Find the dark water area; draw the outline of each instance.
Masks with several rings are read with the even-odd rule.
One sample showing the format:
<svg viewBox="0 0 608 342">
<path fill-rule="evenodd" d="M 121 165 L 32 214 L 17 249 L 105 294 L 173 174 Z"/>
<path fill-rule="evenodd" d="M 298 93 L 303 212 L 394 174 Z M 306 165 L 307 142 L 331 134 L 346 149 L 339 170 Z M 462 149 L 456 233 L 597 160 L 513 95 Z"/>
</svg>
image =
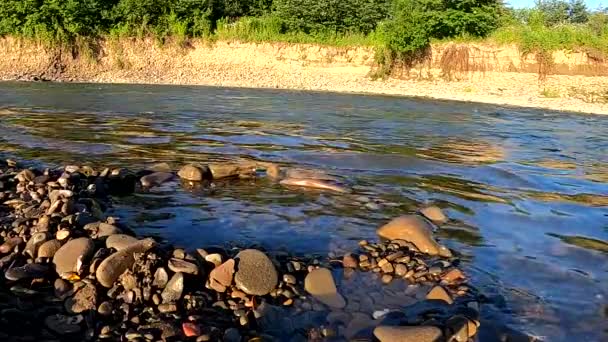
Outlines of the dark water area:
<svg viewBox="0 0 608 342">
<path fill-rule="evenodd" d="M 425 203 L 434 203 L 445 209 L 451 221 L 437 232 L 439 239 L 460 255 L 472 284 L 489 298 L 482 313 L 486 322 L 500 322 L 547 341 L 608 341 L 608 121 L 607 117 L 391 97 L 201 87 L 0 83 L 0 155 L 47 166 L 82 164 L 138 169 L 163 161 L 177 168 L 184 163 L 244 159 L 277 162 L 281 165 L 322 170 L 345 179 L 355 192 L 347 195 L 286 189 L 266 178 L 217 184 L 213 189 L 188 190 L 175 181 L 151 191 L 116 199 L 111 213 L 122 218 L 137 231 L 186 248 L 229 243 L 261 245 L 267 249 L 284 249 L 294 253 L 323 253 L 354 248 L 360 239 L 374 239 L 376 228 L 394 216 L 413 212 Z"/>
</svg>

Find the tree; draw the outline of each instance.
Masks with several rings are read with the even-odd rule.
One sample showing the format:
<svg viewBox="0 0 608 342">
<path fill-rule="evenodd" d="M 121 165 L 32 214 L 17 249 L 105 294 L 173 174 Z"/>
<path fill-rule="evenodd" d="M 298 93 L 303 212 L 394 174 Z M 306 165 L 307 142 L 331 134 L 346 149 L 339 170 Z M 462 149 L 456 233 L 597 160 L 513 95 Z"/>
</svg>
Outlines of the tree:
<svg viewBox="0 0 608 342">
<path fill-rule="evenodd" d="M 587 23 L 589 20 L 589 12 L 587 6 L 583 0 L 571 0 L 570 3 L 568 17 L 569 15 L 569 21 L 573 23 Z"/>
</svg>

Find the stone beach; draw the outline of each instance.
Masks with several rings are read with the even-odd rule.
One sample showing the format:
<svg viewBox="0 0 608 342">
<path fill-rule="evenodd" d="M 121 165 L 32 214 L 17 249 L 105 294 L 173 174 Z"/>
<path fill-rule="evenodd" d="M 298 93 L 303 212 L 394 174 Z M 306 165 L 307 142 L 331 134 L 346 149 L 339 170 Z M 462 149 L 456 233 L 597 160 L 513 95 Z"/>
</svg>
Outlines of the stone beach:
<svg viewBox="0 0 608 342">
<path fill-rule="evenodd" d="M 419 213 L 397 218 L 378 230 L 381 240 L 360 242 L 358 249 L 339 256 L 293 255 L 246 246 L 236 247 L 201 246 L 195 250 L 187 250 L 160 243 L 149 237 L 138 236 L 118 218 L 104 215 L 104 210 L 112 205 L 112 195 L 141 191 L 178 176 L 185 182 L 211 182 L 218 178 L 267 177 L 266 172 L 276 181 L 286 177 L 305 181 L 305 188 L 318 183 L 318 191 L 349 188 L 332 177 L 315 176 L 310 172 L 287 172 L 267 163 L 197 166 L 189 164 L 177 172 L 144 170 L 135 172 L 124 169 L 101 169 L 72 165 L 57 169 L 28 169 L 11 160 L 0 162 L 0 268 L 4 276 L 0 284 L 1 305 L 0 339 L 20 341 L 34 340 L 173 341 L 318 341 L 322 340 L 393 341 L 466 341 L 474 339 L 479 326 L 480 293 L 467 282 L 467 277 L 459 267 L 458 257 L 434 238 L 432 229 L 448 220 L 438 207 L 426 208 Z M 368 292 L 351 281 L 356 278 L 380 291 Z M 289 189 L 299 183 L 289 182 Z"/>
</svg>

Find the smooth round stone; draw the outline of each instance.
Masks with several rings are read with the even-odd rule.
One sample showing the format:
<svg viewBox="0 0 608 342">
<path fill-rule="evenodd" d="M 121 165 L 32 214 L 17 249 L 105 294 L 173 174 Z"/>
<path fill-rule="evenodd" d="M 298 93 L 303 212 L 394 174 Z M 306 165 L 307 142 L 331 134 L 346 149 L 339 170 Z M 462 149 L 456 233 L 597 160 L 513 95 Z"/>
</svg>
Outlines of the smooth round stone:
<svg viewBox="0 0 608 342">
<path fill-rule="evenodd" d="M 170 303 L 178 301 L 181 297 L 184 289 L 184 279 L 182 273 L 175 273 L 169 281 L 161 294 L 162 300 L 163 298 L 163 303 Z"/>
<path fill-rule="evenodd" d="M 156 245 L 153 239 L 145 239 L 144 240 L 140 240 L 124 249 L 114 253 L 101 262 L 96 271 L 96 277 L 100 284 L 105 287 L 110 288 L 122 273 L 131 268 L 135 261 L 133 253 L 144 253 Z"/>
<path fill-rule="evenodd" d="M 139 240 L 134 237 L 128 235 L 122 234 L 115 234 L 108 236 L 106 240 L 106 247 L 109 248 L 113 248 L 119 251 L 124 249 L 130 245 L 135 243 Z"/>
<path fill-rule="evenodd" d="M 333 277 L 329 269 L 322 268 L 318 268 L 308 274 L 305 279 L 305 290 L 321 302 L 333 308 L 344 308 L 346 305 L 344 298 L 338 293 Z"/>
<path fill-rule="evenodd" d="M 40 233 L 35 233 L 27 242 L 24 251 L 24 253 L 28 255 L 32 258 L 34 258 L 38 255 L 36 253 L 38 248 L 45 242 L 47 241 L 48 234 L 45 232 L 38 232 Z"/>
<path fill-rule="evenodd" d="M 444 301 L 449 304 L 451 304 L 454 302 L 449 294 L 443 287 L 439 286 L 436 286 L 430 290 L 426 297 L 426 299 L 431 300 L 440 300 Z"/>
<path fill-rule="evenodd" d="M 442 330 L 433 326 L 380 326 L 375 328 L 373 332 L 374 336 L 382 342 L 402 342 L 406 341 L 427 342 L 434 342 L 442 340 Z"/>
<path fill-rule="evenodd" d="M 177 273 L 179 272 L 188 274 L 197 275 L 199 271 L 198 266 L 190 262 L 184 260 L 176 259 L 178 258 L 173 258 L 168 261 L 168 268 L 172 271 Z"/>
<path fill-rule="evenodd" d="M 43 258 L 50 258 L 54 257 L 55 253 L 61 248 L 61 243 L 59 240 L 53 239 L 54 240 L 47 241 L 42 244 L 39 248 L 38 251 L 38 257 Z"/>
<path fill-rule="evenodd" d="M 404 240 L 413 244 L 422 252 L 431 255 L 440 255 L 442 250 L 441 246 L 436 242 L 432 235 L 432 228 L 429 223 L 422 218 L 416 215 L 406 215 L 394 219 L 377 230 L 377 234 L 384 239 L 393 240 Z"/>
<path fill-rule="evenodd" d="M 185 180 L 197 182 L 206 179 L 212 179 L 212 174 L 208 167 L 200 167 L 190 164 L 185 165 L 179 170 L 178 175 L 181 179 L 185 179 Z"/>
<path fill-rule="evenodd" d="M 56 272 L 60 275 L 72 272 L 79 272 L 78 268 L 94 253 L 94 244 L 91 239 L 83 237 L 71 240 L 61 247 L 55 254 L 53 258 L 53 263 L 55 266 Z"/>
<path fill-rule="evenodd" d="M 67 311 L 71 314 L 76 314 L 84 312 L 90 310 L 95 310 L 97 303 L 97 292 L 95 286 L 90 284 L 88 284 L 76 292 L 76 293 L 73 297 L 69 298 L 65 301 L 64 305 Z"/>
<path fill-rule="evenodd" d="M 393 276 L 392 276 L 389 274 L 384 274 L 381 279 L 384 284 L 388 284 L 389 283 L 393 280 Z"/>
<path fill-rule="evenodd" d="M 425 217 L 433 222 L 437 224 L 442 224 L 448 221 L 448 219 L 441 209 L 439 207 L 435 206 L 430 206 L 420 210 L 420 213 Z"/>
<path fill-rule="evenodd" d="M 278 282 L 278 275 L 275 267 L 271 260 L 262 252 L 254 249 L 247 249 L 238 253 L 236 257 L 238 261 L 237 271 L 235 277 L 235 282 L 238 288 L 248 294 L 253 295 L 265 295 L 275 288 Z"/>
</svg>

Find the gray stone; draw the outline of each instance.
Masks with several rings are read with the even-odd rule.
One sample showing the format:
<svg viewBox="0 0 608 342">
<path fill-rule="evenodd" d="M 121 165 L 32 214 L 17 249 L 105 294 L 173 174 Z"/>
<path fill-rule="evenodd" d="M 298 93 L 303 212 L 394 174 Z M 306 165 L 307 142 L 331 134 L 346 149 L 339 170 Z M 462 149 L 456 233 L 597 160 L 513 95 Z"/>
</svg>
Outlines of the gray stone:
<svg viewBox="0 0 608 342">
<path fill-rule="evenodd" d="M 337 291 L 333 276 L 329 270 L 324 268 L 318 268 L 308 274 L 305 279 L 305 290 L 318 300 L 327 305 L 333 308 L 344 308 L 346 304 L 344 299 Z"/>
<path fill-rule="evenodd" d="M 56 271 L 60 276 L 72 272 L 78 272 L 83 263 L 87 261 L 94 252 L 94 244 L 91 239 L 83 237 L 71 240 L 61 247 L 55 254 L 53 258 L 53 263 L 55 266 Z"/>
<path fill-rule="evenodd" d="M 5 277 L 7 280 L 14 281 L 25 279 L 41 278 L 45 277 L 48 272 L 48 267 L 44 265 L 32 263 L 19 267 L 15 267 L 8 269 L 5 273 Z"/>
<path fill-rule="evenodd" d="M 262 252 L 254 249 L 247 249 L 238 253 L 236 257 L 238 261 L 237 271 L 235 277 L 235 282 L 238 288 L 250 295 L 266 295 L 276 287 L 278 280 L 278 275 L 275 267 L 271 260 Z"/>
<path fill-rule="evenodd" d="M 124 249 L 130 245 L 137 242 L 139 240 L 134 237 L 128 235 L 122 234 L 113 234 L 115 235 L 110 235 L 106 240 L 106 247 L 109 248 L 113 248 L 119 251 Z"/>
<path fill-rule="evenodd" d="M 45 319 L 45 323 L 46 327 L 58 334 L 65 335 L 74 334 L 81 331 L 81 327 L 80 324 L 83 320 L 82 315 L 72 316 L 68 316 L 60 314 L 54 314 L 56 315 L 47 316 Z"/>
<path fill-rule="evenodd" d="M 442 330 L 433 326 L 380 326 L 374 329 L 374 336 L 380 340 L 380 342 L 402 342 L 406 341 L 427 342 L 436 342 L 442 340 Z"/>
<path fill-rule="evenodd" d="M 131 268 L 135 262 L 134 257 L 134 253 L 142 253 L 147 251 L 155 246 L 154 240 L 150 239 L 144 239 L 132 244 L 126 248 L 112 254 L 101 262 L 96 271 L 96 277 L 100 284 L 105 287 L 110 288 L 122 273 Z"/>
<path fill-rule="evenodd" d="M 178 301 L 181 297 L 183 292 L 184 286 L 184 279 L 182 273 L 175 273 L 169 281 L 161 294 L 162 300 L 163 298 L 163 303 L 170 303 Z"/>
</svg>

